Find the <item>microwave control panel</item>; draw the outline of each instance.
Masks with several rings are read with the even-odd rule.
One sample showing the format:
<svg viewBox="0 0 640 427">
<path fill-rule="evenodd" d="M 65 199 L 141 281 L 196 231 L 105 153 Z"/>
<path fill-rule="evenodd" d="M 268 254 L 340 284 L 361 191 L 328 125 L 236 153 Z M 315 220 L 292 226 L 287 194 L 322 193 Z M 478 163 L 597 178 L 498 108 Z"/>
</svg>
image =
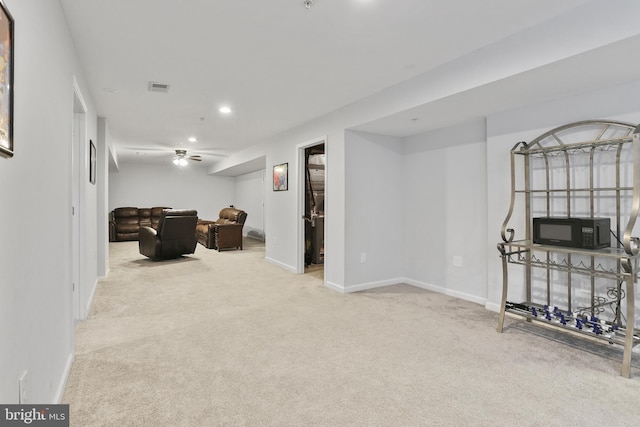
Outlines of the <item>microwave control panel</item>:
<svg viewBox="0 0 640 427">
<path fill-rule="evenodd" d="M 584 247 L 593 247 L 594 245 L 594 229 L 591 227 L 582 227 L 582 242 Z"/>
</svg>

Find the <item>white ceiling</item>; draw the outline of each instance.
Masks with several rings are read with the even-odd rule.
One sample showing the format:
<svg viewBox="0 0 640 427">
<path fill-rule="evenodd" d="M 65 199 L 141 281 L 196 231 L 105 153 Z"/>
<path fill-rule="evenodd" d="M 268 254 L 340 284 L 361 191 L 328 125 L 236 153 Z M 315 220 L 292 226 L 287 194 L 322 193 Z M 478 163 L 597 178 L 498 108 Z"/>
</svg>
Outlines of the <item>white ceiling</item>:
<svg viewBox="0 0 640 427">
<path fill-rule="evenodd" d="M 640 81 L 640 61 L 632 58 L 633 52 L 640 50 L 640 35 L 627 38 L 615 43 L 608 44 L 570 57 L 503 78 L 473 87 L 375 120 L 352 127 L 353 130 L 399 137 L 407 137 L 489 116 L 489 115 L 549 101 Z"/>
<path fill-rule="evenodd" d="M 228 155 L 389 87 L 420 75 L 587 3 L 583 0 L 546 1 L 535 0 L 314 0 L 312 9 L 305 9 L 302 0 L 188 0 L 180 2 L 165 0 L 60 0 L 69 24 L 98 114 L 107 118 L 119 160 L 153 158 L 179 147 L 205 154 Z M 394 128 L 399 124 L 381 122 L 364 129 L 384 131 L 385 127 L 399 135 L 408 132 Z M 149 81 L 171 84 L 169 93 L 155 93 L 148 90 Z M 229 105 L 234 113 L 224 117 L 217 111 L 221 105 Z M 196 144 L 185 142 L 190 135 L 199 138 Z M 222 157 L 204 156 L 209 163 Z"/>
</svg>

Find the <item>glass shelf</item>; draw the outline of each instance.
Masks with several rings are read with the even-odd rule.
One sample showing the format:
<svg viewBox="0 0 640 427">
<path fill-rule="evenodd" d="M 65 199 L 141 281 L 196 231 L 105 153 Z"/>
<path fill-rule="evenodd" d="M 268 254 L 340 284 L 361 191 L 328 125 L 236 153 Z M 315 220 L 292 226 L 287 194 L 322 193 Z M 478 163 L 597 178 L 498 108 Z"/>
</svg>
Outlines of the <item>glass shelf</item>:
<svg viewBox="0 0 640 427">
<path fill-rule="evenodd" d="M 536 244 L 529 240 L 520 240 L 516 241 L 499 243 L 500 246 L 508 247 L 510 249 L 506 252 L 514 252 L 511 248 L 516 248 L 520 251 L 539 251 L 592 256 L 616 259 L 636 259 L 640 258 L 640 253 L 636 255 L 627 254 L 623 248 L 605 248 L 592 250 L 560 246 Z"/>
</svg>

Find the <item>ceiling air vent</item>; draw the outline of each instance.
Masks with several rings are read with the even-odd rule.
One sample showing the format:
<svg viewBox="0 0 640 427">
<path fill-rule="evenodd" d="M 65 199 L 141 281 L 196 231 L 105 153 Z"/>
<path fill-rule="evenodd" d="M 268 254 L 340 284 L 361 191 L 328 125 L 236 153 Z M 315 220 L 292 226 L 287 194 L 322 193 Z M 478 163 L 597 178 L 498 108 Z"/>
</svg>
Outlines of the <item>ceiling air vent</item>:
<svg viewBox="0 0 640 427">
<path fill-rule="evenodd" d="M 149 82 L 149 86 L 148 87 L 150 92 L 158 92 L 167 93 L 169 90 L 170 86 L 171 85 L 162 83 L 154 82 Z"/>
</svg>

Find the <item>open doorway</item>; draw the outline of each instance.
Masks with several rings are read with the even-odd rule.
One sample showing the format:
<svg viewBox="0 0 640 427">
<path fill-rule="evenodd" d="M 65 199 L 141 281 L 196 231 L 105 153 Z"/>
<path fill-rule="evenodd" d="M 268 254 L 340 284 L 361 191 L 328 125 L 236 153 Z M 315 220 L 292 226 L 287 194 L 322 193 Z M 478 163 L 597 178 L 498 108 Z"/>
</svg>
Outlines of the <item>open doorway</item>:
<svg viewBox="0 0 640 427">
<path fill-rule="evenodd" d="M 324 239 L 325 207 L 325 167 L 326 163 L 325 144 L 322 143 L 304 148 L 304 179 L 305 183 L 304 231 L 304 272 L 316 274 L 323 276 L 325 251 Z"/>
</svg>

